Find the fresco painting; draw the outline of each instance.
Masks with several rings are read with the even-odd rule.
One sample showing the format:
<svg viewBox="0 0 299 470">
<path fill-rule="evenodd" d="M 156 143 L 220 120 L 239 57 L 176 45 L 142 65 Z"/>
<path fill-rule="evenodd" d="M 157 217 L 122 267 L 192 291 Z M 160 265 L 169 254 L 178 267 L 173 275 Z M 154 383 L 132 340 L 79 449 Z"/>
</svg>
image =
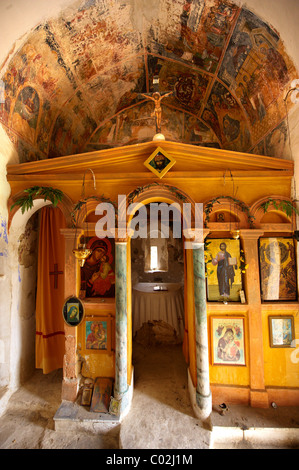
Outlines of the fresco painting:
<svg viewBox="0 0 299 470">
<path fill-rule="evenodd" d="M 144 142 L 149 140 L 151 133 L 155 125 L 154 120 L 150 115 L 152 108 L 149 104 L 143 104 L 144 110 L 142 114 L 134 107 L 130 109 L 130 112 L 119 113 L 118 116 L 108 121 L 94 133 L 85 147 L 84 151 L 99 150 L 119 145 L 126 145 L 134 140 L 140 142 L 142 138 Z M 166 140 L 175 141 L 182 141 L 195 145 L 199 145 L 220 148 L 218 139 L 212 130 L 209 128 L 196 117 L 192 115 L 178 111 L 174 111 L 165 106 L 163 109 L 163 117 L 164 135 Z"/>
<path fill-rule="evenodd" d="M 88 138 L 96 128 L 96 122 L 92 118 L 86 105 L 84 100 L 83 100 L 81 92 L 77 92 L 69 103 L 69 105 L 72 111 L 71 113 L 66 114 L 66 110 L 57 117 L 51 138 L 49 152 L 49 158 L 65 155 L 74 154 L 78 148 L 78 153 L 82 152 L 82 149 L 85 145 Z"/>
<path fill-rule="evenodd" d="M 235 27 L 219 71 L 219 77 L 229 86 L 235 88 L 238 81 L 238 77 L 247 72 L 249 74 L 254 71 L 245 67 L 245 62 L 255 68 L 261 63 L 259 53 L 255 56 L 254 54 L 259 52 L 259 44 L 267 40 L 268 44 L 276 44 L 279 39 L 278 35 L 270 27 L 251 12 L 245 9 L 242 9 Z M 255 65 L 253 58 L 256 57 Z M 263 39 L 266 35 L 267 39 Z"/>
<path fill-rule="evenodd" d="M 51 27 L 47 22 L 44 26 L 44 30 L 46 34 L 46 38 L 45 41 L 47 45 L 48 45 L 50 49 L 57 57 L 57 62 L 59 65 L 64 71 L 69 81 L 74 89 L 78 88 L 77 87 L 77 84 L 75 76 L 73 72 L 65 60 L 58 41 L 57 40 L 54 33 L 53 32 Z"/>
<path fill-rule="evenodd" d="M 248 9 L 226 0 L 183 0 L 179 3 L 162 1 L 147 10 L 147 14 L 137 14 L 134 1 L 109 2 L 103 1 L 87 2 L 80 7 L 74 2 L 57 17 L 40 23 L 25 37 L 24 42 L 6 62 L 0 76 L 4 84 L 4 103 L 0 103 L 0 121 L 19 153 L 20 162 L 80 153 L 92 149 L 100 149 L 152 140 L 155 130 L 151 102 L 140 103 L 139 94 L 153 92 L 153 78 L 159 77 L 159 93 L 174 92 L 163 104 L 162 131 L 167 139 L 196 145 L 213 146 L 229 150 L 289 158 L 289 146 L 284 123 L 286 112 L 284 98 L 290 84 L 297 76 L 296 70 L 277 31 Z"/>
<path fill-rule="evenodd" d="M 179 18 L 180 22 L 179 30 L 179 36 L 172 42 L 168 41 L 165 50 L 165 55 L 172 57 L 178 57 L 183 60 L 189 61 L 191 59 L 194 64 L 204 70 L 211 73 L 215 73 L 227 40 L 234 23 L 235 17 L 238 11 L 238 7 L 231 2 L 221 1 L 205 1 L 197 0 L 193 2 L 186 0 L 181 10 Z"/>
<path fill-rule="evenodd" d="M 42 160 L 47 158 L 47 155 L 43 154 L 43 153 L 36 150 L 29 144 L 20 138 L 17 140 L 15 144 L 19 155 L 20 163 L 25 163 L 35 161 Z"/>
<path fill-rule="evenodd" d="M 251 153 L 257 155 L 266 155 L 265 152 L 265 147 L 264 140 L 263 140 L 257 144 L 249 153 Z"/>
<path fill-rule="evenodd" d="M 202 115 L 202 119 L 212 128 L 218 138 L 222 143 L 223 147 L 231 150 L 240 151 L 242 147 L 249 149 L 250 145 L 250 134 L 247 123 L 244 119 L 243 112 L 236 100 L 228 90 L 222 85 L 216 82 L 213 88 L 206 107 Z"/>
<path fill-rule="evenodd" d="M 91 137 L 90 142 L 86 147 L 87 152 L 88 151 L 96 149 L 98 150 L 109 147 L 114 145 L 115 141 L 116 121 L 116 117 L 109 120 L 103 125 L 99 128 L 96 131 Z"/>
<path fill-rule="evenodd" d="M 45 100 L 42 105 L 41 117 L 38 128 L 38 132 L 36 142 L 39 149 L 46 155 L 48 154 L 48 149 L 49 141 L 51 130 L 52 123 L 54 119 L 54 111 L 49 100 Z"/>
<path fill-rule="evenodd" d="M 151 56 L 148 57 L 149 71 L 149 82 L 152 83 L 155 74 L 159 71 L 159 84 L 160 92 L 168 92 L 173 90 L 173 95 L 167 99 L 167 103 L 173 106 L 182 108 L 188 111 L 192 111 L 197 115 L 200 111 L 202 102 L 206 95 L 207 89 L 211 81 L 210 77 L 199 71 L 196 72 L 182 64 L 172 63 L 159 58 L 155 62 Z"/>
<path fill-rule="evenodd" d="M 88 102 L 88 106 L 98 123 L 107 119 L 107 109 L 110 109 L 110 116 L 117 113 L 123 109 L 133 105 L 139 101 L 138 94 L 144 87 L 144 77 L 143 73 L 144 67 L 144 63 L 143 58 L 133 60 L 129 61 L 116 67 L 111 68 L 108 73 L 103 73 L 94 77 L 85 84 L 82 88 L 85 98 Z"/>
<path fill-rule="evenodd" d="M 284 121 L 267 135 L 265 141 L 265 147 L 266 155 L 273 157 L 282 158 L 289 158 L 291 154 L 289 143 L 287 127 L 287 123 Z"/>
<path fill-rule="evenodd" d="M 133 31 L 130 19 L 130 11 L 128 8 L 124 9 L 121 5 L 116 2 L 108 6 L 106 2 L 91 2 L 77 12 L 75 8 L 64 14 L 56 26 L 56 32 L 59 42 L 65 43 L 65 48 L 72 56 L 76 64 L 78 76 L 87 78 L 86 74 L 90 77 L 101 71 L 101 72 L 123 60 L 132 54 L 132 47 L 135 52 L 139 52 L 141 45 L 139 33 Z"/>
<path fill-rule="evenodd" d="M 174 110 L 164 105 L 162 117 L 162 126 L 165 131 L 163 131 L 166 139 L 173 141 L 182 141 L 183 137 L 184 122 L 184 118 L 185 114 L 178 110 Z"/>
<path fill-rule="evenodd" d="M 205 146 L 209 144 L 212 145 L 219 146 L 219 141 L 213 130 L 208 127 L 199 120 L 195 116 L 185 113 L 184 130 L 184 141 L 187 143 L 200 145 L 201 144 Z"/>
<path fill-rule="evenodd" d="M 17 98 L 12 116 L 11 123 L 17 133 L 24 137 L 27 137 L 27 139 L 30 143 L 34 143 L 37 124 L 39 112 L 40 102 L 39 97 L 35 89 L 29 86 L 22 89 Z"/>
<path fill-rule="evenodd" d="M 48 157 L 48 141 L 55 114 L 56 97 L 69 92 L 70 88 L 64 84 L 60 88 L 65 76 L 62 70 L 52 69 L 49 65 L 53 60 L 53 53 L 46 43 L 46 36 L 40 27 L 31 35 L 30 41 L 21 48 L 20 53 L 13 58 L 4 77 L 5 91 L 5 103 L 1 119 L 18 135 L 23 137 L 17 146 L 21 161 L 31 161 Z"/>
<path fill-rule="evenodd" d="M 238 21 L 221 65 L 219 76 L 230 88 L 235 94 L 240 103 L 244 108 L 252 129 L 252 141 L 257 143 L 273 126 L 277 125 L 285 114 L 285 107 L 282 97 L 285 89 L 289 83 L 290 77 L 294 72 L 294 68 L 284 50 L 283 46 L 277 33 L 248 10 L 243 9 L 239 17 Z"/>
<path fill-rule="evenodd" d="M 151 115 L 153 108 L 153 104 L 150 102 L 146 102 L 128 109 L 118 115 L 117 136 L 116 138 L 117 142 L 122 143 L 131 144 L 148 141 L 155 133 L 155 119 Z"/>
</svg>

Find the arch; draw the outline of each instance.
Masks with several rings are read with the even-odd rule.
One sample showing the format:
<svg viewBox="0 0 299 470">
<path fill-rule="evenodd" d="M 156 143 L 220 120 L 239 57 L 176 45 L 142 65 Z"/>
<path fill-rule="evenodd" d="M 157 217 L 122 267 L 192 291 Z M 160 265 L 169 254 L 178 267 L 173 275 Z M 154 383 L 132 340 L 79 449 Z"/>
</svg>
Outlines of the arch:
<svg viewBox="0 0 299 470">
<path fill-rule="evenodd" d="M 127 227 L 129 228 L 134 215 L 140 207 L 154 202 L 161 203 L 174 204 L 178 206 L 183 220 L 184 227 L 189 229 L 194 228 L 195 222 L 195 216 L 200 215 L 196 210 L 195 201 L 190 196 L 180 189 L 176 187 L 159 183 L 154 183 L 152 184 L 137 188 L 130 193 L 126 198 L 126 207 L 120 207 L 118 214 L 123 214 L 126 209 L 126 215 Z M 190 212 L 188 213 L 184 204 L 190 204 Z M 135 205 L 128 215 L 128 209 L 131 204 Z"/>
<path fill-rule="evenodd" d="M 184 211 L 184 204 L 190 204 L 192 226 L 190 227 L 192 234 L 183 231 L 182 235 L 185 235 L 187 240 L 196 237 L 197 233 L 193 231 L 195 219 L 196 211 L 196 202 L 186 193 L 179 188 L 161 183 L 153 183 L 142 187 L 138 187 L 129 194 L 126 199 L 126 207 L 122 207 L 123 211 L 128 208 L 130 204 L 135 204 L 131 213 L 127 215 L 127 219 L 128 236 L 125 245 L 128 246 L 127 283 L 127 307 L 128 325 L 132 326 L 132 307 L 131 278 L 130 273 L 131 269 L 130 258 L 131 237 L 130 224 L 135 213 L 142 205 L 146 205 L 155 202 L 164 202 L 170 204 L 177 204 L 181 212 L 181 216 L 187 227 L 189 221 L 187 215 Z M 195 314 L 194 310 L 195 298 L 193 275 L 194 265 L 193 252 L 200 250 L 184 249 L 184 317 L 185 323 L 184 336 L 182 346 L 183 355 L 188 366 L 188 386 L 193 408 L 196 415 L 202 418 L 205 412 L 198 409 L 199 406 L 196 401 L 196 388 L 198 384 L 197 369 L 197 348 L 198 340 L 197 336 L 198 332 L 195 326 Z M 130 334 L 129 339 L 129 364 L 132 352 L 132 338 Z M 201 222 L 201 232 L 203 227 Z M 129 373 L 132 370 L 128 368 Z M 202 358 L 201 353 L 198 355 Z M 211 400 L 209 395 L 208 400 Z M 185 242 L 184 248 L 186 248 Z M 187 247 L 190 247 L 188 243 Z"/>
<path fill-rule="evenodd" d="M 292 200 L 288 197 L 284 197 L 280 195 L 273 195 L 266 197 L 262 198 L 253 203 L 250 209 L 251 213 L 255 220 L 255 227 L 260 228 L 262 224 L 266 222 L 271 224 L 271 222 L 262 221 L 265 216 L 266 212 L 270 213 L 271 212 L 280 215 L 282 218 L 282 224 L 292 224 L 292 227 L 296 227 L 296 215 L 294 209 L 289 216 L 284 210 L 284 206 L 288 204 L 295 208 Z"/>
<path fill-rule="evenodd" d="M 22 351 L 23 343 L 31 332 L 30 327 L 31 323 L 21 314 L 23 306 L 23 296 L 26 289 L 30 283 L 35 282 L 33 278 L 26 272 L 27 266 L 22 267 L 20 262 L 12 263 L 10 274 L 11 278 L 12 294 L 10 300 L 10 314 L 11 334 L 9 338 L 10 350 L 10 380 L 9 387 L 13 390 L 17 389 L 21 383 L 22 360 L 24 360 L 23 349 Z M 39 210 L 45 207 L 53 205 L 51 201 L 37 197 L 33 201 L 33 206 L 27 211 L 23 213 L 20 207 L 16 207 L 9 213 L 9 231 L 8 236 L 9 244 L 8 246 L 10 259 L 18 258 L 19 241 L 26 228 L 26 225 L 31 217 Z M 66 196 L 66 200 L 62 203 L 58 203 L 57 207 L 62 213 L 67 223 L 70 218 L 70 201 Z M 22 192 L 10 199 L 9 207 L 23 194 Z"/>
<path fill-rule="evenodd" d="M 38 210 L 45 206 L 53 204 L 52 202 L 39 197 L 38 196 L 33 199 L 33 204 L 32 208 L 24 213 L 22 213 L 21 208 L 15 206 L 11 211 L 10 209 L 12 206 L 19 198 L 23 196 L 23 191 L 17 193 L 12 197 L 8 201 L 8 208 L 9 212 L 8 223 L 8 232 L 12 229 L 20 228 L 26 224 L 30 217 Z M 69 197 L 65 194 L 63 194 L 63 200 L 58 202 L 57 206 L 62 212 L 65 218 L 67 227 L 71 228 L 73 226 L 71 214 L 72 214 L 73 203 Z"/>
<path fill-rule="evenodd" d="M 252 227 L 253 221 L 253 217 L 249 206 L 242 201 L 229 196 L 216 196 L 215 198 L 205 201 L 203 205 L 204 219 L 204 226 L 207 227 L 210 220 L 210 215 L 221 211 L 231 213 L 235 218 L 239 228 L 248 228 Z"/>
<path fill-rule="evenodd" d="M 97 206 L 101 203 L 105 203 L 112 204 L 116 210 L 115 203 L 109 199 L 102 196 L 101 197 L 95 196 L 91 196 L 84 199 L 80 199 L 74 208 L 73 206 L 72 215 L 72 222 L 78 227 L 83 227 L 84 223 L 89 222 L 88 219 L 90 214 L 95 212 Z M 82 209 L 77 205 L 82 203 Z M 91 224 L 95 221 L 90 221 Z"/>
</svg>

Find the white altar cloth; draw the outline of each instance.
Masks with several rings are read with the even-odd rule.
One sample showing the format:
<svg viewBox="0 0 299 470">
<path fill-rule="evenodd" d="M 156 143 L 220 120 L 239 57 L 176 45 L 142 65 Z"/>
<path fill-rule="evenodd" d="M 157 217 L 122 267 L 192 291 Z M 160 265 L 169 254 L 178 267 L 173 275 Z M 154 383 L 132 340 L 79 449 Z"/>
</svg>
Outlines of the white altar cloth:
<svg viewBox="0 0 299 470">
<path fill-rule="evenodd" d="M 134 336 L 137 330 L 142 327 L 143 323 L 153 320 L 162 320 L 175 328 L 178 337 L 183 341 L 184 333 L 184 303 L 183 288 L 181 284 L 177 283 L 138 283 L 133 287 L 132 294 L 132 313 L 133 335 Z M 162 288 L 166 288 L 169 290 L 154 290 L 154 286 L 162 286 Z"/>
</svg>

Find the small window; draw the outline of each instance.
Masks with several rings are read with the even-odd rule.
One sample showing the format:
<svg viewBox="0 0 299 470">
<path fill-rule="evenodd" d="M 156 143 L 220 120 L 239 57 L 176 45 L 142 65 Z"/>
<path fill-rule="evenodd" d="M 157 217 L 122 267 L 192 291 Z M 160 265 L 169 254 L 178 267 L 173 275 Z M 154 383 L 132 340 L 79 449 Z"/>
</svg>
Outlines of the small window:
<svg viewBox="0 0 299 470">
<path fill-rule="evenodd" d="M 158 247 L 156 246 L 151 246 L 150 249 L 150 270 L 152 271 L 156 271 L 158 268 Z"/>
<path fill-rule="evenodd" d="M 144 272 L 168 272 L 168 240 L 164 238 L 149 238 L 145 242 L 145 257 Z"/>
</svg>

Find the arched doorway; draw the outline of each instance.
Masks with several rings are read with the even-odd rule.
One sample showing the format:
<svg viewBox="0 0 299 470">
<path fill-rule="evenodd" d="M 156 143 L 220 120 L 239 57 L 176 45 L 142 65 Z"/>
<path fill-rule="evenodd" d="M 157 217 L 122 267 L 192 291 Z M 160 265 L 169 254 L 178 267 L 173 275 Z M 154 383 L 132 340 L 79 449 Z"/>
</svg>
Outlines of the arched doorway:
<svg viewBox="0 0 299 470">
<path fill-rule="evenodd" d="M 131 237 L 131 272 L 132 294 L 132 334 L 136 341 L 145 345 L 158 344 L 183 344 L 185 319 L 184 306 L 184 255 L 181 225 L 181 213 L 173 214 L 176 209 L 165 203 L 151 203 L 144 206 L 144 210 L 146 229 L 146 238 L 142 236 L 141 230 L 136 230 Z M 180 230 L 174 229 L 176 223 L 180 224 Z M 141 220 L 137 223 L 140 227 Z"/>
<path fill-rule="evenodd" d="M 185 317 L 184 346 L 184 354 L 188 361 L 189 389 L 193 408 L 199 407 L 201 411 L 197 414 L 201 417 L 209 416 L 211 409 L 211 397 L 209 383 L 209 375 L 206 306 L 205 287 L 203 231 L 201 226 L 201 240 L 193 236 L 198 228 L 195 224 L 195 204 L 187 195 L 176 188 L 161 184 L 155 183 L 130 194 L 127 200 L 127 226 L 129 238 L 120 240 L 116 243 L 116 262 L 121 268 L 116 276 L 116 389 L 120 401 L 125 406 L 129 397 L 127 384 L 132 385 L 132 372 L 131 368 L 132 350 L 132 335 L 130 334 L 132 322 L 132 292 L 131 269 L 131 254 L 130 256 L 133 216 L 141 207 L 151 203 L 158 203 L 177 204 L 185 222 L 184 238 L 185 242 L 193 238 L 192 250 L 185 250 L 185 271 L 187 282 L 184 288 L 184 303 L 188 313 Z M 188 220 L 187 214 L 194 216 Z M 200 368 L 196 367 L 200 362 Z M 184 211 L 188 205 L 188 210 Z M 191 271 L 194 275 L 190 276 Z"/>
<path fill-rule="evenodd" d="M 183 356 L 183 345 L 185 329 L 184 290 L 184 253 L 182 231 L 181 215 L 176 207 L 171 208 L 169 204 L 156 202 L 143 206 L 146 217 L 144 224 L 146 238 L 141 237 L 140 228 L 141 220 L 138 222 L 139 230 L 132 234 L 131 240 L 132 326 L 132 363 L 134 370 L 134 382 L 135 394 L 140 387 L 147 389 L 147 394 L 152 396 L 160 390 L 161 397 L 166 393 L 163 388 L 169 388 L 165 382 L 166 376 L 169 381 L 174 377 L 183 376 L 187 381 L 186 366 L 186 361 Z M 173 386 L 172 393 L 177 388 Z M 152 407 L 150 401 L 147 407 Z"/>
<path fill-rule="evenodd" d="M 32 208 L 24 212 L 19 208 L 13 209 L 10 214 L 8 241 L 8 256 L 11 261 L 10 266 L 11 285 L 10 306 L 10 335 L 8 339 L 10 352 L 8 360 L 9 376 L 8 388 L 12 392 L 32 377 L 37 368 L 42 368 L 44 373 L 48 373 L 37 359 L 38 343 L 45 339 L 51 338 L 50 334 L 46 336 L 44 330 L 38 322 L 36 315 L 36 302 L 39 276 L 38 271 L 38 255 L 40 240 L 40 220 L 42 211 L 56 211 L 64 225 L 68 223 L 67 218 L 68 211 L 65 203 L 54 209 L 49 201 L 41 199 L 34 199 Z M 58 263 L 57 268 L 54 259 L 49 256 L 49 268 L 47 272 L 49 279 L 49 284 L 52 282 L 56 289 L 58 269 L 62 269 Z M 59 333 L 61 337 L 61 355 L 64 355 L 64 329 L 63 321 Z M 63 273 L 59 270 L 60 277 L 58 281 L 62 281 L 61 293 L 63 296 Z M 47 251 L 48 244 L 47 240 L 42 251 Z M 62 313 L 57 309 L 56 316 L 62 317 Z M 61 267 L 64 263 L 64 259 L 61 259 Z M 48 227 L 51 231 L 51 222 Z"/>
</svg>

